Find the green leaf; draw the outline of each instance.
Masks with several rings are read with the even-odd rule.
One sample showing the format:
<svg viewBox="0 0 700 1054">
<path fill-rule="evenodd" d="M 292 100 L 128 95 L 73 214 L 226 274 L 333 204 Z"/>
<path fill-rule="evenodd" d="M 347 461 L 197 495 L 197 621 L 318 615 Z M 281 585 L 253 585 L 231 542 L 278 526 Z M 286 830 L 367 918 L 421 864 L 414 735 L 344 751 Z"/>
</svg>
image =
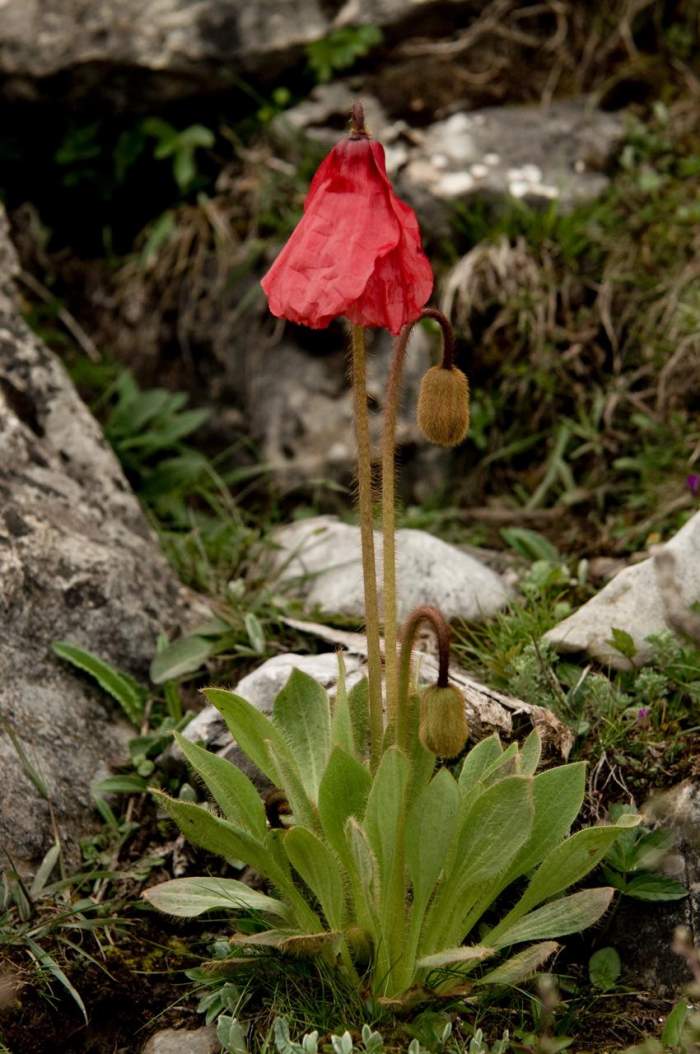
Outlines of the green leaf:
<svg viewBox="0 0 700 1054">
<path fill-rule="evenodd" d="M 463 946 L 445 950 L 425 956 L 418 960 L 417 967 L 425 969 L 433 969 L 470 962 L 478 962 L 494 955 L 496 950 L 490 947 L 479 945 Z"/>
<path fill-rule="evenodd" d="M 258 655 L 264 655 L 266 643 L 264 631 L 262 625 L 256 615 L 252 612 L 248 612 L 245 616 L 244 622 L 249 641 L 252 648 Z"/>
<path fill-rule="evenodd" d="M 588 889 L 551 902 L 526 915 L 518 921 L 496 935 L 495 930 L 487 934 L 487 940 L 498 948 L 527 941 L 555 938 L 578 932 L 597 922 L 609 907 L 615 890 L 609 886 L 595 889 Z"/>
<path fill-rule="evenodd" d="M 206 688 L 203 693 L 222 715 L 231 735 L 248 757 L 276 786 L 280 787 L 282 783 L 278 770 L 271 757 L 267 742 L 273 743 L 281 753 L 286 753 L 286 744 L 280 733 L 270 720 L 255 707 L 239 696 L 227 690 L 216 688 Z"/>
<path fill-rule="evenodd" d="M 497 783 L 480 795 L 467 814 L 459 837 L 457 858 L 460 877 L 459 884 L 460 889 L 490 880 L 506 870 L 519 849 L 529 838 L 533 821 L 533 779 L 528 777 L 512 776 Z"/>
<path fill-rule="evenodd" d="M 407 819 L 405 835 L 406 861 L 412 885 L 414 907 L 423 908 L 431 895 L 443 868 L 448 848 L 455 835 L 460 800 L 458 787 L 454 779 L 447 769 L 441 769 L 428 785 L 424 787 L 411 806 Z"/>
<path fill-rule="evenodd" d="M 480 986 L 487 985 L 513 985 L 518 984 L 530 978 L 561 947 L 555 942 L 549 941 L 530 946 L 506 961 L 477 980 L 476 984 Z"/>
<path fill-rule="evenodd" d="M 689 1010 L 691 1009 L 687 999 L 681 999 L 673 1008 L 667 1018 L 662 1032 L 661 1039 L 665 1047 L 679 1047 L 683 1038 L 683 1032 Z"/>
<path fill-rule="evenodd" d="M 52 974 L 66 990 L 78 1007 L 87 1026 L 88 1022 L 88 1015 L 82 998 L 59 965 L 52 956 L 26 934 L 23 938 L 32 954 L 38 963 Z"/>
<path fill-rule="evenodd" d="M 625 882 L 624 894 L 635 899 L 646 901 L 671 901 L 686 898 L 689 894 L 688 889 L 680 882 L 664 875 L 653 873 L 636 874 Z"/>
<path fill-rule="evenodd" d="M 57 839 L 51 846 L 44 856 L 32 882 L 29 892 L 30 899 L 33 900 L 40 896 L 50 877 L 61 855 L 61 844 Z"/>
<path fill-rule="evenodd" d="M 199 847 L 231 861 L 241 860 L 258 871 L 274 880 L 271 872 L 276 870 L 275 862 L 264 843 L 243 829 L 215 816 L 208 810 L 194 803 L 176 800 L 156 789 L 152 789 L 153 794 L 190 842 Z"/>
<path fill-rule="evenodd" d="M 224 909 L 238 912 L 253 911 L 284 918 L 288 915 L 288 907 L 282 902 L 254 890 L 238 880 L 206 877 L 176 879 L 162 883 L 143 892 L 144 898 L 158 910 L 174 916 L 188 918 L 198 916 L 209 910 Z"/>
<path fill-rule="evenodd" d="M 400 821 L 404 814 L 406 792 L 409 775 L 409 764 L 404 754 L 395 746 L 384 752 L 374 778 L 367 802 L 364 824 L 370 846 L 379 864 L 383 897 L 386 896 L 399 856 L 398 838 Z"/>
<path fill-rule="evenodd" d="M 275 699 L 273 710 L 273 722 L 283 736 L 290 749 L 299 770 L 302 782 L 309 796 L 313 801 L 317 800 L 320 783 L 330 754 L 330 707 L 327 693 L 323 687 L 310 676 L 294 668 L 285 686 Z"/>
<path fill-rule="evenodd" d="M 289 750 L 286 746 L 280 747 L 269 741 L 266 744 L 271 759 L 279 775 L 279 786 L 284 789 L 293 817 L 294 823 L 307 826 L 320 832 L 320 826 L 316 808 L 310 799 L 302 782 L 299 771 Z"/>
<path fill-rule="evenodd" d="M 265 809 L 259 794 L 252 782 L 243 772 L 230 762 L 193 743 L 177 732 L 173 734 L 180 749 L 191 766 L 202 779 L 227 820 L 247 830 L 259 839 L 264 839 L 267 829 Z"/>
<path fill-rule="evenodd" d="M 337 746 L 342 748 L 346 753 L 355 756 L 356 753 L 352 719 L 346 685 L 346 671 L 342 652 L 338 651 L 337 655 L 338 669 L 338 678 L 335 696 L 332 706 L 331 731 L 330 736 L 332 749 Z"/>
<path fill-rule="evenodd" d="M 502 921 L 489 935 L 489 941 L 493 941 L 518 918 L 524 915 L 538 904 L 552 897 L 580 880 L 599 864 L 606 852 L 621 830 L 639 823 L 638 816 L 627 814 L 620 817 L 618 824 L 584 829 L 573 835 L 549 852 L 542 862 L 520 900 Z"/>
<path fill-rule="evenodd" d="M 167 681 L 198 671 L 215 650 L 215 642 L 207 638 L 196 636 L 187 636 L 169 644 L 153 658 L 150 668 L 150 678 L 153 683 L 159 685 Z"/>
<path fill-rule="evenodd" d="M 339 858 L 318 837 L 306 828 L 297 826 L 285 833 L 283 837 L 283 845 L 292 866 L 311 890 L 320 904 L 330 928 L 334 930 L 342 929 L 345 921 L 345 898 Z"/>
<path fill-rule="evenodd" d="M 117 670 L 109 664 L 86 650 L 62 640 L 53 644 L 55 654 L 92 676 L 104 690 L 110 694 L 121 706 L 127 717 L 137 728 L 141 724 L 147 692 L 146 688 L 129 675 Z"/>
<path fill-rule="evenodd" d="M 573 822 L 580 811 L 584 799 L 586 766 L 584 762 L 577 762 L 547 770 L 534 777 L 533 786 L 534 817 L 531 836 L 514 859 L 502 884 L 503 888 L 517 877 L 527 873 L 541 862 L 545 855 L 559 845 L 568 834 Z"/>
<path fill-rule="evenodd" d="M 557 564 L 561 559 L 557 548 L 543 536 L 532 529 L 521 527 L 501 528 L 501 535 L 508 545 L 521 556 L 532 561 L 539 560 Z"/>
<path fill-rule="evenodd" d="M 483 893 L 485 884 L 498 885 L 499 876 L 506 872 L 514 857 L 530 835 L 533 818 L 532 777 L 512 776 L 497 783 L 481 794 L 471 805 L 448 855 L 445 878 L 427 914 L 424 925 L 421 950 L 429 952 L 442 946 L 455 944 L 462 939 L 467 931 L 462 924 L 470 909 Z"/>
<path fill-rule="evenodd" d="M 592 986 L 603 992 L 611 991 L 615 986 L 621 974 L 621 964 L 620 957 L 615 948 L 607 946 L 598 950 L 590 957 L 588 965 L 589 980 Z"/>
<path fill-rule="evenodd" d="M 626 631 L 620 628 L 614 627 L 611 630 L 611 638 L 605 642 L 608 644 L 629 660 L 632 661 L 637 653 L 637 647 L 633 637 Z"/>
<path fill-rule="evenodd" d="M 464 792 L 468 792 L 474 788 L 483 774 L 501 755 L 503 751 L 498 735 L 494 734 L 482 740 L 465 757 L 459 777 L 459 786 Z"/>
<path fill-rule="evenodd" d="M 323 830 L 328 841 L 347 866 L 350 866 L 349 848 L 346 838 L 345 829 L 348 818 L 352 816 L 359 820 L 363 819 L 372 782 L 371 775 L 366 767 L 339 747 L 335 747 L 332 753 L 320 784 L 318 800 L 319 815 Z"/>
<path fill-rule="evenodd" d="M 525 741 L 520 751 L 519 773 L 523 775 L 534 775 L 538 767 L 541 758 L 542 744 L 540 736 L 536 729 L 533 730 Z"/>
<path fill-rule="evenodd" d="M 369 705 L 369 692 L 367 678 L 363 678 L 348 692 L 348 705 L 350 710 L 355 750 L 356 755 L 361 758 L 367 757 L 369 752 L 369 732 L 370 728 Z"/>
<path fill-rule="evenodd" d="M 354 817 L 349 817 L 346 826 L 346 834 L 350 847 L 356 872 L 364 898 L 363 904 L 356 904 L 359 915 L 364 907 L 371 918 L 375 927 L 375 933 L 378 929 L 377 916 L 379 907 L 380 889 L 380 880 L 379 865 L 369 843 L 366 833 Z"/>
</svg>

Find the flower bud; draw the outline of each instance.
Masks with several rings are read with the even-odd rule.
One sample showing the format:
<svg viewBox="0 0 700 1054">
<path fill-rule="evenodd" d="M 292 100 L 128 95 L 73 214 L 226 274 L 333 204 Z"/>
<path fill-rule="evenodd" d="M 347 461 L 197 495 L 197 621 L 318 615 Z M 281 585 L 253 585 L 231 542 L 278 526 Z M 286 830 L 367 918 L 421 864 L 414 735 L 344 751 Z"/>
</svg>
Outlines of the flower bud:
<svg viewBox="0 0 700 1054">
<path fill-rule="evenodd" d="M 418 423 L 421 430 L 428 440 L 436 444 L 448 447 L 458 445 L 466 436 L 469 425 L 469 386 L 467 377 L 460 369 L 453 367 L 434 366 L 427 371 L 422 380 L 418 401 Z"/>
<path fill-rule="evenodd" d="M 459 754 L 465 746 L 468 736 L 468 726 L 465 714 L 465 700 L 460 690 L 453 686 L 441 687 L 434 685 L 423 690 L 420 697 L 420 717 L 419 734 L 421 742 L 432 753 L 440 757 L 451 758 Z"/>
</svg>

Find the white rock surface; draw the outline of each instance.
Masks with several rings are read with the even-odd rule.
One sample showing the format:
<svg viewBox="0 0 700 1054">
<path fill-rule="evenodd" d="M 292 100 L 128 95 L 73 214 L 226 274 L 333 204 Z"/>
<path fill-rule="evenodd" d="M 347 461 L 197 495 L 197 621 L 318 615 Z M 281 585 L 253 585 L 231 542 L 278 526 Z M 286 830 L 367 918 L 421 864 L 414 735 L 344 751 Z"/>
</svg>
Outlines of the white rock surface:
<svg viewBox="0 0 700 1054">
<path fill-rule="evenodd" d="M 577 611 L 547 633 L 544 638 L 562 652 L 585 651 L 594 658 L 620 669 L 629 668 L 629 661 L 609 644 L 613 628 L 623 629 L 634 639 L 637 650 L 633 664 L 639 667 L 650 659 L 653 649 L 646 638 L 669 629 L 667 606 L 660 590 L 653 558 L 649 558 L 618 573 L 600 592 Z M 675 557 L 675 580 L 678 604 L 686 609 L 700 600 L 700 513 L 696 513 L 664 547 Z"/>
<path fill-rule="evenodd" d="M 213 1026 L 206 1026 L 195 1030 L 185 1029 L 165 1029 L 154 1034 L 142 1049 L 142 1054 L 217 1054 L 221 1049 Z"/>
<path fill-rule="evenodd" d="M 346 524 L 331 516 L 320 516 L 286 526 L 275 533 L 275 540 L 279 548 L 274 557 L 274 571 L 288 591 L 303 598 L 308 608 L 355 618 L 363 618 L 364 605 L 359 527 Z M 417 606 L 427 604 L 437 605 L 448 620 L 456 618 L 476 619 L 492 615 L 503 607 L 509 599 L 509 591 L 501 577 L 474 557 L 422 531 L 403 528 L 397 532 L 398 618 L 403 619 Z M 381 534 L 375 532 L 378 572 L 381 587 L 382 547 Z"/>
</svg>

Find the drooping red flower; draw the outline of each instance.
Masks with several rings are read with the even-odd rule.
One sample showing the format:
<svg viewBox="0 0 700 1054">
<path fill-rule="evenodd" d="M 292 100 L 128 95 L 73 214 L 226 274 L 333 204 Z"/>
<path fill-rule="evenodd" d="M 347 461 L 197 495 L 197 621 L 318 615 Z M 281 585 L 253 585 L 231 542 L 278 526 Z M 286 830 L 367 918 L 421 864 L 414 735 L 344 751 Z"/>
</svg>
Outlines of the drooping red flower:
<svg viewBox="0 0 700 1054">
<path fill-rule="evenodd" d="M 262 282 L 272 314 L 314 328 L 325 328 L 335 317 L 344 316 L 356 325 L 384 327 L 394 334 L 418 317 L 433 288 L 432 268 L 422 249 L 420 232 L 414 211 L 396 196 L 386 173 L 384 148 L 365 133 L 360 106 L 353 109 L 353 131 L 333 148 L 317 170 L 305 200 L 303 216 Z"/>
</svg>

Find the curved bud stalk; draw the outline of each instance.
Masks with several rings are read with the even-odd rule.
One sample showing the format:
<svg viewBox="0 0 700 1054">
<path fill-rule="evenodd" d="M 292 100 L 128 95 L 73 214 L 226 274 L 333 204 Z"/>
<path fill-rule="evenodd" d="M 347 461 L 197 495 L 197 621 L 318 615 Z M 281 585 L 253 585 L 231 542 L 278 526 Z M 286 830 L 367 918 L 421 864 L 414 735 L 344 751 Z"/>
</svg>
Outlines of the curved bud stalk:
<svg viewBox="0 0 700 1054">
<path fill-rule="evenodd" d="M 403 370 L 408 344 L 415 322 L 403 328 L 396 342 L 388 382 L 382 442 L 382 523 L 383 545 L 383 603 L 387 708 L 389 725 L 396 724 L 399 687 L 397 644 L 397 594 L 395 524 L 396 428 Z M 440 445 L 455 446 L 465 438 L 469 423 L 469 388 L 466 376 L 454 366 L 454 333 L 448 318 L 436 308 L 424 308 L 416 321 L 429 318 L 439 324 L 442 336 L 441 365 L 428 370 L 421 385 L 418 408 L 419 425 L 427 439 Z"/>
</svg>

